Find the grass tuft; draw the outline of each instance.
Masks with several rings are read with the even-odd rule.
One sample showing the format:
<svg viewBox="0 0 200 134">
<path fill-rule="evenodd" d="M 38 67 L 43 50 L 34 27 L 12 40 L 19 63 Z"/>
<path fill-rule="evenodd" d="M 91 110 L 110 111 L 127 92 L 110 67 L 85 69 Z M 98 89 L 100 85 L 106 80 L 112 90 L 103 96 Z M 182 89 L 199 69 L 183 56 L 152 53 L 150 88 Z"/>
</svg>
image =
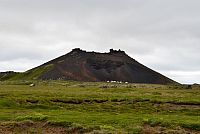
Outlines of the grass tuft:
<svg viewBox="0 0 200 134">
<path fill-rule="evenodd" d="M 35 113 L 37 114 L 31 115 L 19 116 L 15 119 L 18 121 L 30 120 L 35 121 L 47 121 L 48 117 L 48 116 L 38 113 Z"/>
</svg>

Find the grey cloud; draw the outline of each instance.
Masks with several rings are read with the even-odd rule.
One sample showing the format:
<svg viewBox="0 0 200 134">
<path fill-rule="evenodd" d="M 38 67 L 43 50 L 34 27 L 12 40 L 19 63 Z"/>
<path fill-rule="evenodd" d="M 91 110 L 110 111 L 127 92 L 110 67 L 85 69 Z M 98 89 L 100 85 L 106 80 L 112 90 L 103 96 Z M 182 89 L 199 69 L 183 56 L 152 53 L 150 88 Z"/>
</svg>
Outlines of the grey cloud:
<svg viewBox="0 0 200 134">
<path fill-rule="evenodd" d="M 163 1 L 157 0 L 89 0 L 36 0 L 32 1 L 22 0 L 0 0 L 0 45 L 1 49 L 0 56 L 0 70 L 16 70 L 22 71 L 36 66 L 44 62 L 68 52 L 75 47 L 80 47 L 86 50 L 104 52 L 111 48 L 124 50 L 131 56 L 140 62 L 180 82 L 200 82 L 197 75 L 192 74 L 189 78 L 186 72 L 198 72 L 200 67 L 199 60 L 200 55 L 198 51 L 200 50 L 200 19 L 199 0 L 165 0 Z M 10 67 L 14 61 L 17 66 Z M 19 64 L 24 60 L 26 60 L 23 65 Z M 182 74 L 177 73 L 180 70 Z"/>
</svg>

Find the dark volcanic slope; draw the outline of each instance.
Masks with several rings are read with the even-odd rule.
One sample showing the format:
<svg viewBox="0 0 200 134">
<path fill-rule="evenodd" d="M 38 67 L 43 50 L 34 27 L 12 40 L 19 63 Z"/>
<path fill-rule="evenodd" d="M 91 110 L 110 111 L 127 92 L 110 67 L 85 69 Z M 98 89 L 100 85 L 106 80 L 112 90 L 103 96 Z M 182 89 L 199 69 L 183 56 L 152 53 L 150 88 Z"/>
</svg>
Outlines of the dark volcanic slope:
<svg viewBox="0 0 200 134">
<path fill-rule="evenodd" d="M 49 65 L 54 65 L 51 69 L 44 73 L 38 78 L 41 79 L 63 79 L 67 80 L 90 81 L 112 81 L 110 80 L 117 81 L 139 83 L 151 83 L 164 84 L 175 83 L 175 82 L 168 78 L 146 67 L 130 57 L 123 51 L 116 51 L 111 49 L 109 53 L 103 53 L 89 52 L 83 51 L 79 49 L 74 49 L 69 53 L 46 63 L 36 68 L 35 69 Z"/>
</svg>

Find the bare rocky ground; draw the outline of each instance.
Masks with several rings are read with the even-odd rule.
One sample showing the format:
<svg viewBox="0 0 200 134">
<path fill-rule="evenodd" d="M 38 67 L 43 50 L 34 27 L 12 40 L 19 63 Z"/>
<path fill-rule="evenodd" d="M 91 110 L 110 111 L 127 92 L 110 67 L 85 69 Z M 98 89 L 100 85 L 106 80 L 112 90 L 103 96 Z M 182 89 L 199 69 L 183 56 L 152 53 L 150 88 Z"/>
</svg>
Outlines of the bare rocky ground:
<svg viewBox="0 0 200 134">
<path fill-rule="evenodd" d="M 61 134 L 65 134 L 67 133 L 67 129 L 62 127 L 54 126 L 47 125 L 46 123 L 36 123 L 29 121 L 21 123 L 2 124 L 1 123 L 0 130 L 0 134 L 30 134 L 28 133 L 33 134 L 39 134 L 37 133 L 46 134 L 54 134 L 58 133 Z"/>
<path fill-rule="evenodd" d="M 105 131 L 89 129 L 85 130 L 81 128 L 71 128 L 67 127 L 59 126 L 48 124 L 48 122 L 40 122 L 26 121 L 22 121 L 24 122 L 20 122 L 0 124 L 0 134 L 107 134 L 107 132 Z M 153 126 L 146 124 L 142 127 L 142 128 L 140 133 L 143 134 L 200 134 L 200 132 L 198 131 L 193 130 L 189 129 L 185 129 L 181 127 L 172 128 L 168 128 L 161 126 Z M 118 131 L 114 132 L 113 133 L 114 134 L 116 133 L 117 134 L 118 132 L 116 132 Z M 124 134 L 122 133 L 124 132 L 119 132 L 120 134 L 121 133 Z M 125 132 L 124 133 L 128 133 L 129 132 Z M 110 132 L 108 133 L 111 134 L 112 134 Z"/>
<path fill-rule="evenodd" d="M 0 134 L 81 134 L 85 133 L 90 134 L 102 134 L 105 132 L 97 131 L 85 131 L 78 128 L 74 128 L 72 129 L 59 126 L 54 126 L 49 124 L 45 122 L 40 122 L 24 121 L 26 122 L 15 123 L 11 123 L 1 124 L 0 127 Z M 142 134 L 200 134 L 200 132 L 195 131 L 187 129 L 184 129 L 180 127 L 174 128 L 176 129 L 171 129 L 160 126 L 156 126 L 152 127 L 152 126 L 145 124 L 147 125 L 144 125 L 142 130 Z"/>
<path fill-rule="evenodd" d="M 200 132 L 195 131 L 187 129 L 184 129 L 180 127 L 174 128 L 176 129 L 171 129 L 159 126 L 152 127 L 149 125 L 144 125 L 142 132 L 142 134 L 200 134 Z"/>
<path fill-rule="evenodd" d="M 28 121 L 25 121 L 21 122 L 9 122 L 2 124 L 0 124 L 0 134 L 73 134 L 71 133 L 75 134 L 90 133 L 96 133 L 91 131 L 94 131 L 92 130 L 85 130 L 81 128 L 67 128 L 60 126 L 56 126 L 52 125 L 47 122 L 36 122 Z"/>
</svg>

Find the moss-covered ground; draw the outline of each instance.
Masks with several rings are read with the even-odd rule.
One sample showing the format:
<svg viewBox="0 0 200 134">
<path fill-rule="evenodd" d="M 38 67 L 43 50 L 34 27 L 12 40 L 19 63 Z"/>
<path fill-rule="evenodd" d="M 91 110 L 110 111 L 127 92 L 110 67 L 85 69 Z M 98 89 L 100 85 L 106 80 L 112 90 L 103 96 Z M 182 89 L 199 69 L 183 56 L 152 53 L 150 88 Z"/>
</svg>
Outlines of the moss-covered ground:
<svg viewBox="0 0 200 134">
<path fill-rule="evenodd" d="M 49 130 L 56 131 L 58 126 L 66 130 L 62 133 L 134 133 L 173 133 L 200 133 L 200 88 L 198 85 L 194 85 L 191 90 L 186 87 L 188 86 L 176 85 L 162 85 L 140 84 L 126 84 L 91 82 L 56 81 L 5 81 L 0 83 L 0 131 L 10 132 L 39 133 L 44 133 L 43 129 L 49 129 L 49 126 L 53 126 L 56 130 L 51 129 Z M 19 129 L 27 125 L 27 124 L 23 122 L 28 122 L 28 128 L 30 129 Z M 45 128 L 35 124 L 44 124 Z M 29 86 L 32 82 L 36 85 L 32 87 Z M 60 134 L 60 129 L 58 129 Z"/>
</svg>

